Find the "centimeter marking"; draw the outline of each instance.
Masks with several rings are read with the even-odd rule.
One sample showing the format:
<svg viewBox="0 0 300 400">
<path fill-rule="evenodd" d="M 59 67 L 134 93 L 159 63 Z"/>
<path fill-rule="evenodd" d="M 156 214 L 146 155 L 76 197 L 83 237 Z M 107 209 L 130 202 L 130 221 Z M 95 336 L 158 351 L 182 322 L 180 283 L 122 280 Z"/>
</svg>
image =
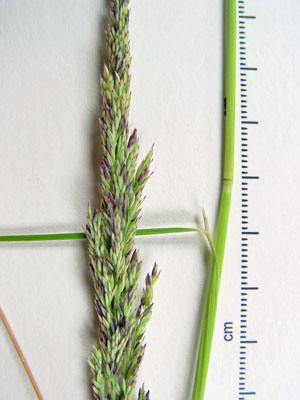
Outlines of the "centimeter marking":
<svg viewBox="0 0 300 400">
<path fill-rule="evenodd" d="M 258 286 L 250 286 L 248 282 L 248 277 L 250 266 L 248 261 L 249 245 L 253 236 L 258 235 L 259 231 L 248 230 L 249 220 L 248 210 L 249 200 L 249 186 L 256 182 L 259 178 L 259 176 L 248 174 L 249 165 L 248 152 L 249 131 L 258 125 L 258 121 L 248 120 L 248 101 L 247 97 L 248 87 L 248 74 L 255 72 L 258 68 L 247 65 L 247 41 L 246 30 L 247 24 L 252 22 L 257 17 L 245 14 L 245 6 L 246 0 L 238 0 L 238 26 L 240 86 L 240 115 L 241 129 L 240 133 L 241 147 L 241 262 L 240 267 L 241 277 L 240 300 L 240 320 L 239 381 L 238 400 L 244 400 L 257 394 L 252 388 L 248 390 L 247 383 L 247 366 L 248 358 L 247 351 L 248 347 L 257 343 L 258 340 L 248 339 L 248 298 L 258 290 Z"/>
</svg>

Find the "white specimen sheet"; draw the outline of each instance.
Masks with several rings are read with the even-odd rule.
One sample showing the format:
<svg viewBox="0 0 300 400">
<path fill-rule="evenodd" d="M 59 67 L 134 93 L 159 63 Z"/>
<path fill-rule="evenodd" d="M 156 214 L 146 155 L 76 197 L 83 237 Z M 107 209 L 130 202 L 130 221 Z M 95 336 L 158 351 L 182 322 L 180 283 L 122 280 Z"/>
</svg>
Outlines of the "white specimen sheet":
<svg viewBox="0 0 300 400">
<path fill-rule="evenodd" d="M 86 220 L 88 200 L 96 206 L 99 202 L 99 118 L 101 110 L 99 79 L 105 60 L 104 30 L 107 26 L 107 2 L 103 0 L 1 0 L 0 5 L 0 145 L 1 157 L 0 180 L 0 234 L 46 233 L 82 231 Z M 251 188 L 249 228 L 260 232 L 249 251 L 251 263 L 249 284 L 260 289 L 251 295 L 248 306 L 248 338 L 258 340 L 247 352 L 247 389 L 259 400 L 298 400 L 300 391 L 300 346 L 299 195 L 300 101 L 299 97 L 300 29 L 300 5 L 298 1 L 239 1 L 256 20 L 247 22 L 247 62 L 258 71 L 248 75 L 250 119 L 259 121 L 259 125 L 251 130 L 249 145 L 249 170 L 260 178 Z M 130 127 L 138 130 L 141 158 L 154 142 L 153 176 L 147 184 L 140 227 L 196 226 L 195 220 L 204 206 L 212 231 L 215 225 L 221 176 L 222 135 L 223 1 L 132 0 L 130 26 L 132 61 L 132 96 Z M 97 324 L 93 304 L 93 291 L 85 241 L 0 244 L 0 302 L 35 377 L 45 400 L 87 400 L 92 398 L 88 360 L 92 345 L 97 339 Z M 137 389 L 143 382 L 155 400 L 190 400 L 200 320 L 210 260 L 205 241 L 197 233 L 136 238 L 143 261 L 141 284 L 156 260 L 162 273 L 155 287 L 153 315 L 146 332 L 147 351 L 140 371 Z M 239 400 L 241 284 L 241 193 L 240 186 L 241 146 L 239 64 L 237 59 L 236 166 L 231 214 L 216 324 L 205 400 Z M 35 396 L 5 331 L 0 323 L 0 400 L 31 400 Z M 232 342 L 224 341 L 224 325 L 232 321 Z"/>
</svg>

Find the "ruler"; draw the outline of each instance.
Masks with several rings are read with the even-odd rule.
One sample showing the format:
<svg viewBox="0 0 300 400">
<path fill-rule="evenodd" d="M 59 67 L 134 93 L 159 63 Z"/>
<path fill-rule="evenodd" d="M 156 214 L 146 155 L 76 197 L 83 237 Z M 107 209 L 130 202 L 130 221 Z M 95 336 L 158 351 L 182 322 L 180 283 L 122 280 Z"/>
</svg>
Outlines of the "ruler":
<svg viewBox="0 0 300 400">
<path fill-rule="evenodd" d="M 252 283 L 256 280 L 255 279 L 249 255 L 255 245 L 256 238 L 259 234 L 258 230 L 252 226 L 249 211 L 249 206 L 251 202 L 251 188 L 257 184 L 259 177 L 252 168 L 248 155 L 251 138 L 251 132 L 256 129 L 260 121 L 254 120 L 250 117 L 251 113 L 249 109 L 248 93 L 254 74 L 257 74 L 257 67 L 248 64 L 247 30 L 250 25 L 255 24 L 256 16 L 247 14 L 247 0 L 238 0 L 238 41 L 239 73 L 236 77 L 239 77 L 240 107 L 240 178 L 241 212 L 240 257 L 240 315 L 239 350 L 239 370 L 238 399 L 243 400 L 256 396 L 257 392 L 253 386 L 253 379 L 249 385 L 249 370 L 248 366 L 253 362 L 253 351 L 249 354 L 250 348 L 257 345 L 257 339 L 249 334 L 249 326 L 252 322 L 249 318 L 249 313 L 252 301 L 260 287 Z"/>
</svg>

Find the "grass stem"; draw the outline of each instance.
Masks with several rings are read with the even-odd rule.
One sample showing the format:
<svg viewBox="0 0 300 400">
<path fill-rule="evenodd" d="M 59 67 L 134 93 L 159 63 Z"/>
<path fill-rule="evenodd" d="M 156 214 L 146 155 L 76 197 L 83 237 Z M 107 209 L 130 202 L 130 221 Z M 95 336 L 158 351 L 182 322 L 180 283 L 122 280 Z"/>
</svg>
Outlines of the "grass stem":
<svg viewBox="0 0 300 400">
<path fill-rule="evenodd" d="M 23 353 L 9 324 L 2 309 L 0 308 L 0 317 L 2 321 L 8 335 L 23 366 L 30 382 L 34 391 L 38 400 L 43 400 L 41 393 L 35 380 L 28 364 Z"/>
<path fill-rule="evenodd" d="M 216 253 L 210 274 L 208 290 L 201 332 L 201 336 L 196 369 L 192 400 L 203 400 L 204 396 L 215 324 L 220 283 L 226 240 L 231 200 L 234 171 L 235 110 L 236 70 L 236 0 L 228 0 L 226 5 L 225 16 L 225 29 L 224 92 L 223 140 L 223 160 L 222 183 L 217 222 L 216 233 Z"/>
<path fill-rule="evenodd" d="M 8 242 L 43 241 L 76 240 L 83 240 L 87 239 L 86 234 L 82 232 L 74 233 L 65 233 L 43 234 L 36 234 L 14 235 L 0 235 L 0 242 Z M 198 232 L 202 232 L 206 235 L 206 231 L 201 229 L 185 227 L 165 227 L 163 228 L 151 228 L 137 229 L 136 236 L 156 235 L 161 234 L 187 233 Z"/>
</svg>

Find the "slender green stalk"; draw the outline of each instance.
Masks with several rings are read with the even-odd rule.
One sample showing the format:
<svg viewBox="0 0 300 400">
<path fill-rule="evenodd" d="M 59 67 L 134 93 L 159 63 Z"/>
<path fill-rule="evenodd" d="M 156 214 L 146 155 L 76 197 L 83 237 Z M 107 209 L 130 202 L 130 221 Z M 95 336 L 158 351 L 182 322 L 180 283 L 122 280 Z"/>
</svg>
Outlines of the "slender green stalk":
<svg viewBox="0 0 300 400">
<path fill-rule="evenodd" d="M 0 242 L 6 242 L 43 241 L 74 240 L 78 240 L 87 239 L 86 233 L 80 232 L 74 233 L 65 233 L 43 234 L 36 234 L 14 235 L 4 235 L 0 236 Z M 195 228 L 183 227 L 166 227 L 162 228 L 152 228 L 136 229 L 136 236 L 144 236 L 151 235 L 168 234 L 182 233 L 203 232 L 207 237 L 207 232 L 204 230 Z"/>
<path fill-rule="evenodd" d="M 222 185 L 217 221 L 216 236 L 216 258 L 213 262 L 210 278 L 203 323 L 201 331 L 201 337 L 194 383 L 193 395 L 192 400 L 202 400 L 204 396 L 212 342 L 216 316 L 218 296 L 224 255 L 231 200 L 234 170 L 234 148 L 235 126 L 235 99 L 236 77 L 236 0 L 227 0 L 226 18 L 224 76 L 224 102 L 223 137 L 223 162 Z"/>
<path fill-rule="evenodd" d="M 0 242 L 22 242 L 43 241 L 52 241 L 63 240 L 86 239 L 86 234 L 84 233 L 55 233 L 53 234 L 35 234 L 13 235 L 4 235 L 0 236 Z"/>
</svg>

